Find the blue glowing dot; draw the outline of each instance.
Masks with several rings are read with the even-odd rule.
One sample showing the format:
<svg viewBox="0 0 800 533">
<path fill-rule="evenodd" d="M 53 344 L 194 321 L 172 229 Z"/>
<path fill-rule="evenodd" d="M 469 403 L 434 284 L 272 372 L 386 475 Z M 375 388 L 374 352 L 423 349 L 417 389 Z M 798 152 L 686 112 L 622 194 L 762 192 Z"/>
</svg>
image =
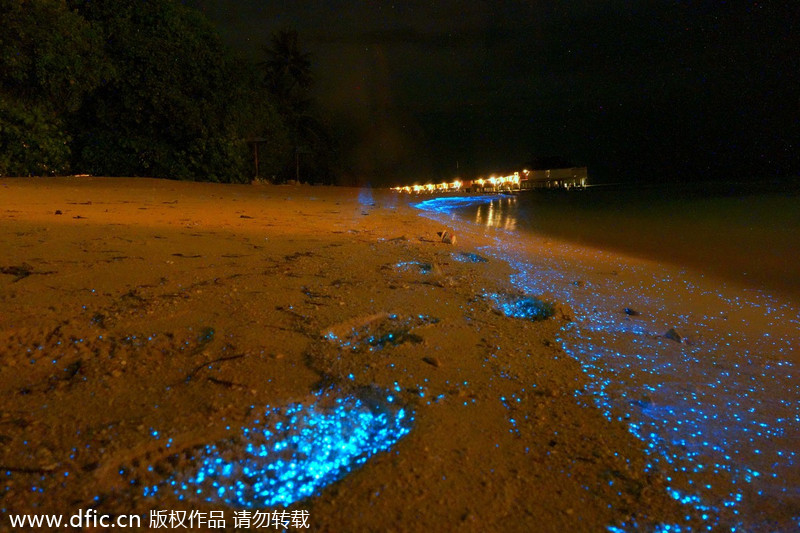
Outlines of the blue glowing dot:
<svg viewBox="0 0 800 533">
<path fill-rule="evenodd" d="M 195 466 L 186 471 L 175 472 L 158 485 L 171 487 L 180 500 L 191 498 L 213 503 L 217 502 L 240 508 L 258 508 L 276 506 L 286 506 L 314 495 L 323 487 L 339 479 L 376 453 L 390 449 L 398 440 L 410 432 L 413 421 L 404 408 L 397 406 L 394 396 L 386 394 L 381 399 L 375 391 L 367 392 L 368 402 L 357 396 L 338 397 L 331 391 L 318 393 L 319 401 L 266 409 L 262 425 L 245 428 L 236 438 L 208 444 L 196 455 Z M 143 493 L 152 496 L 155 492 L 152 486 Z"/>
</svg>

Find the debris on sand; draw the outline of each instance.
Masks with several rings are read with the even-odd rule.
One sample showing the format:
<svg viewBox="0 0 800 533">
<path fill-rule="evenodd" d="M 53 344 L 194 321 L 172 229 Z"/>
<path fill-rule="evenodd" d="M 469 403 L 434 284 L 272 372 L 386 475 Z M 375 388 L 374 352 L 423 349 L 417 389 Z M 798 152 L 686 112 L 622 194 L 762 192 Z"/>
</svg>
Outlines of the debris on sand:
<svg viewBox="0 0 800 533">
<path fill-rule="evenodd" d="M 0 267 L 0 273 L 3 274 L 15 276 L 14 282 L 20 281 L 33 273 L 33 267 L 26 263 L 16 266 Z"/>
<path fill-rule="evenodd" d="M 672 340 L 679 343 L 682 341 L 682 338 L 677 332 L 674 328 L 670 328 L 663 336 L 668 339 Z"/>
<path fill-rule="evenodd" d="M 450 244 L 456 244 L 456 235 L 451 232 L 445 230 L 437 233 L 443 243 Z"/>
<path fill-rule="evenodd" d="M 441 366 L 440 360 L 434 357 L 429 357 L 427 356 L 422 358 L 423 362 L 435 367 L 438 368 Z"/>
<path fill-rule="evenodd" d="M 322 332 L 322 336 L 330 341 L 336 342 L 342 347 L 354 352 L 371 351 L 377 351 L 387 346 L 397 346 L 408 342 L 416 344 L 422 342 L 422 337 L 412 332 L 414 328 L 425 325 L 437 323 L 438 319 L 423 315 L 412 317 L 401 318 L 397 315 L 385 313 L 381 313 L 353 319 L 327 328 Z"/>
<path fill-rule="evenodd" d="M 56 273 L 53 271 L 35 271 L 33 267 L 25 262 L 20 265 L 4 267 L 0 267 L 0 274 L 3 274 L 15 276 L 13 282 L 17 282 L 33 274 L 38 274 L 43 275 Z"/>
</svg>

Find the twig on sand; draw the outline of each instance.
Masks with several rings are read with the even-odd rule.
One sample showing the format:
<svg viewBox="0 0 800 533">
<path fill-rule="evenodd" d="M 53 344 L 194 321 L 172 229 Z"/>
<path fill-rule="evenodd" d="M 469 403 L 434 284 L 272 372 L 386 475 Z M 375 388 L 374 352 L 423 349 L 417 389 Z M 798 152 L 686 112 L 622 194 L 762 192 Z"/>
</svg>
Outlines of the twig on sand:
<svg viewBox="0 0 800 533">
<path fill-rule="evenodd" d="M 227 380 L 224 380 L 212 377 L 208 377 L 207 380 L 211 383 L 223 386 L 227 388 L 234 389 L 244 389 L 245 387 L 244 385 Z"/>
<path fill-rule="evenodd" d="M 33 267 L 24 262 L 23 264 L 16 266 L 0 267 L 0 274 L 12 275 L 16 278 L 12 281 L 15 283 L 31 275 L 36 274 L 42 275 L 55 273 L 55 271 L 39 271 L 41 272 L 34 271 Z"/>
<path fill-rule="evenodd" d="M 188 374 L 184 380 L 186 382 L 190 381 L 195 375 L 203 369 L 215 363 L 244 358 L 247 354 L 239 354 L 235 355 L 222 357 L 212 360 L 206 362 L 196 367 Z"/>
<path fill-rule="evenodd" d="M 43 467 L 21 467 L 5 465 L 0 465 L 0 471 L 12 472 L 30 474 L 46 475 L 54 471 L 58 467 L 55 465 L 50 465 Z"/>
</svg>

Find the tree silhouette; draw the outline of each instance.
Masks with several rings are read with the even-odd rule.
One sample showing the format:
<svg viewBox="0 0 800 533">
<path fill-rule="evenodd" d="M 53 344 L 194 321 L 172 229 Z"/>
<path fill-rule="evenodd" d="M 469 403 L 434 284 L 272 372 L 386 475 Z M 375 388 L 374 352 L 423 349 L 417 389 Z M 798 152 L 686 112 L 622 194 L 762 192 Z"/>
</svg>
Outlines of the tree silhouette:
<svg viewBox="0 0 800 533">
<path fill-rule="evenodd" d="M 59 174 L 77 172 L 104 175 L 147 176 L 218 181 L 247 181 L 251 177 L 249 140 L 260 139 L 260 169 L 283 180 L 299 177 L 313 181 L 332 181 L 333 140 L 317 114 L 310 91 L 312 83 L 310 55 L 300 49 L 296 30 L 277 31 L 266 51 L 264 63 L 257 64 L 232 56 L 203 14 L 176 0 L 0 0 L 0 176 Z"/>
<path fill-rule="evenodd" d="M 290 162 L 279 175 L 282 180 L 295 179 L 305 179 L 329 183 L 333 180 L 331 167 L 334 152 L 332 139 L 323 123 L 316 114 L 310 90 L 313 83 L 310 54 L 300 48 L 297 31 L 284 29 L 273 34 L 270 44 L 265 50 L 266 58 L 261 64 L 264 74 L 264 85 L 275 103 L 289 134 L 293 157 Z"/>
<path fill-rule="evenodd" d="M 280 30 L 272 36 L 270 46 L 266 48 L 267 59 L 262 63 L 265 73 L 265 84 L 270 93 L 280 101 L 280 107 L 288 111 L 300 111 L 309 106 L 310 102 L 307 93 L 312 84 L 310 53 L 301 51 L 298 42 L 298 34 L 296 30 Z"/>
<path fill-rule="evenodd" d="M 200 13 L 174 0 L 83 0 L 76 3 L 79 13 L 103 32 L 104 51 L 114 64 L 114 74 L 86 99 L 75 122 L 75 146 L 82 168 L 92 174 L 167 177 L 175 179 L 197 179 L 213 181 L 246 181 L 248 152 L 237 131 L 235 102 L 238 83 L 228 53 L 212 26 Z"/>
<path fill-rule="evenodd" d="M 0 175 L 45 175 L 69 172 L 70 146 L 71 137 L 66 130 L 66 121 L 80 106 L 85 96 L 99 85 L 103 77 L 108 76 L 111 68 L 101 51 L 102 41 L 96 31 L 79 15 L 69 10 L 65 3 L 51 0 L 32 0 L 27 2 L 0 0 L 0 114 Z"/>
</svg>

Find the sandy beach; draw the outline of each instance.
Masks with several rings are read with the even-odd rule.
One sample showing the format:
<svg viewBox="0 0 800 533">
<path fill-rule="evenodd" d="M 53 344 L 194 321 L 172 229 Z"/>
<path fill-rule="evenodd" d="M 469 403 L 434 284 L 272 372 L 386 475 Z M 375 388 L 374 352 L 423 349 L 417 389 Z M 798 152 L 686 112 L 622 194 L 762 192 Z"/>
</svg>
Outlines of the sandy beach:
<svg viewBox="0 0 800 533">
<path fill-rule="evenodd" d="M 562 240 L 541 233 L 517 231 L 511 218 L 502 218 L 502 202 L 513 202 L 515 197 L 437 197 L 414 204 L 434 220 L 457 225 L 463 233 L 492 239 L 480 252 L 508 263 L 513 269 L 510 279 L 517 290 L 538 295 L 570 307 L 573 320 L 564 323 L 556 339 L 559 347 L 579 363 L 588 382 L 574 394 L 588 406 L 600 408 L 608 420 L 622 421 L 641 440 L 648 457 L 645 470 L 668 481 L 667 492 L 688 511 L 679 522 L 662 522 L 656 529 L 640 523 L 638 518 L 609 528 L 613 531 L 664 530 L 699 530 L 791 531 L 800 523 L 800 507 L 796 487 L 800 486 L 796 439 L 798 433 L 800 390 L 796 377 L 800 315 L 796 298 L 774 292 L 757 283 L 740 283 L 711 268 L 698 269 Z M 752 254 L 751 260 L 769 255 L 773 250 L 770 238 L 757 245 L 728 252 Z M 453 214 L 467 204 L 478 205 L 477 217 Z M 725 262 L 726 249 L 714 251 Z M 481 208 L 487 212 L 487 220 L 480 220 Z M 698 227 L 698 233 L 714 231 Z"/>
<path fill-rule="evenodd" d="M 198 482 L 197 472 L 213 453 L 234 463 L 246 455 L 242 429 L 270 427 L 289 436 L 327 431 L 322 425 L 276 426 L 270 417 L 288 417 L 288 406 L 313 406 L 321 414 L 348 409 L 387 421 L 369 445 L 326 474 L 330 480 L 289 507 L 308 511 L 312 531 L 535 531 L 596 530 L 633 519 L 644 525 L 677 520 L 688 512 L 666 494 L 663 478 L 645 473 L 643 446 L 621 423 L 609 422 L 599 410 L 579 404 L 574 395 L 587 381 L 579 366 L 554 340 L 572 312 L 558 301 L 552 317 L 536 321 L 504 315 L 488 295 L 521 296 L 509 282 L 510 265 L 475 253 L 488 243 L 476 235 L 461 235 L 455 244 L 442 243 L 437 233 L 449 228 L 421 216 L 389 194 L 342 188 L 199 184 L 146 179 L 59 178 L 1 180 L 0 228 L 0 370 L 0 459 L 3 523 L 14 513 L 71 513 L 91 507 L 100 513 L 141 515 L 146 526 L 152 510 L 223 511 L 230 530 L 236 509 L 264 509 L 264 491 L 243 473 L 235 481 L 245 494 L 233 500 L 199 481 L 200 491 L 173 487 Z M 307 468 L 313 452 L 307 450 L 279 458 Z M 276 457 L 265 453 L 255 460 L 274 474 Z M 388 428 L 398 430 L 381 442 Z"/>
</svg>

